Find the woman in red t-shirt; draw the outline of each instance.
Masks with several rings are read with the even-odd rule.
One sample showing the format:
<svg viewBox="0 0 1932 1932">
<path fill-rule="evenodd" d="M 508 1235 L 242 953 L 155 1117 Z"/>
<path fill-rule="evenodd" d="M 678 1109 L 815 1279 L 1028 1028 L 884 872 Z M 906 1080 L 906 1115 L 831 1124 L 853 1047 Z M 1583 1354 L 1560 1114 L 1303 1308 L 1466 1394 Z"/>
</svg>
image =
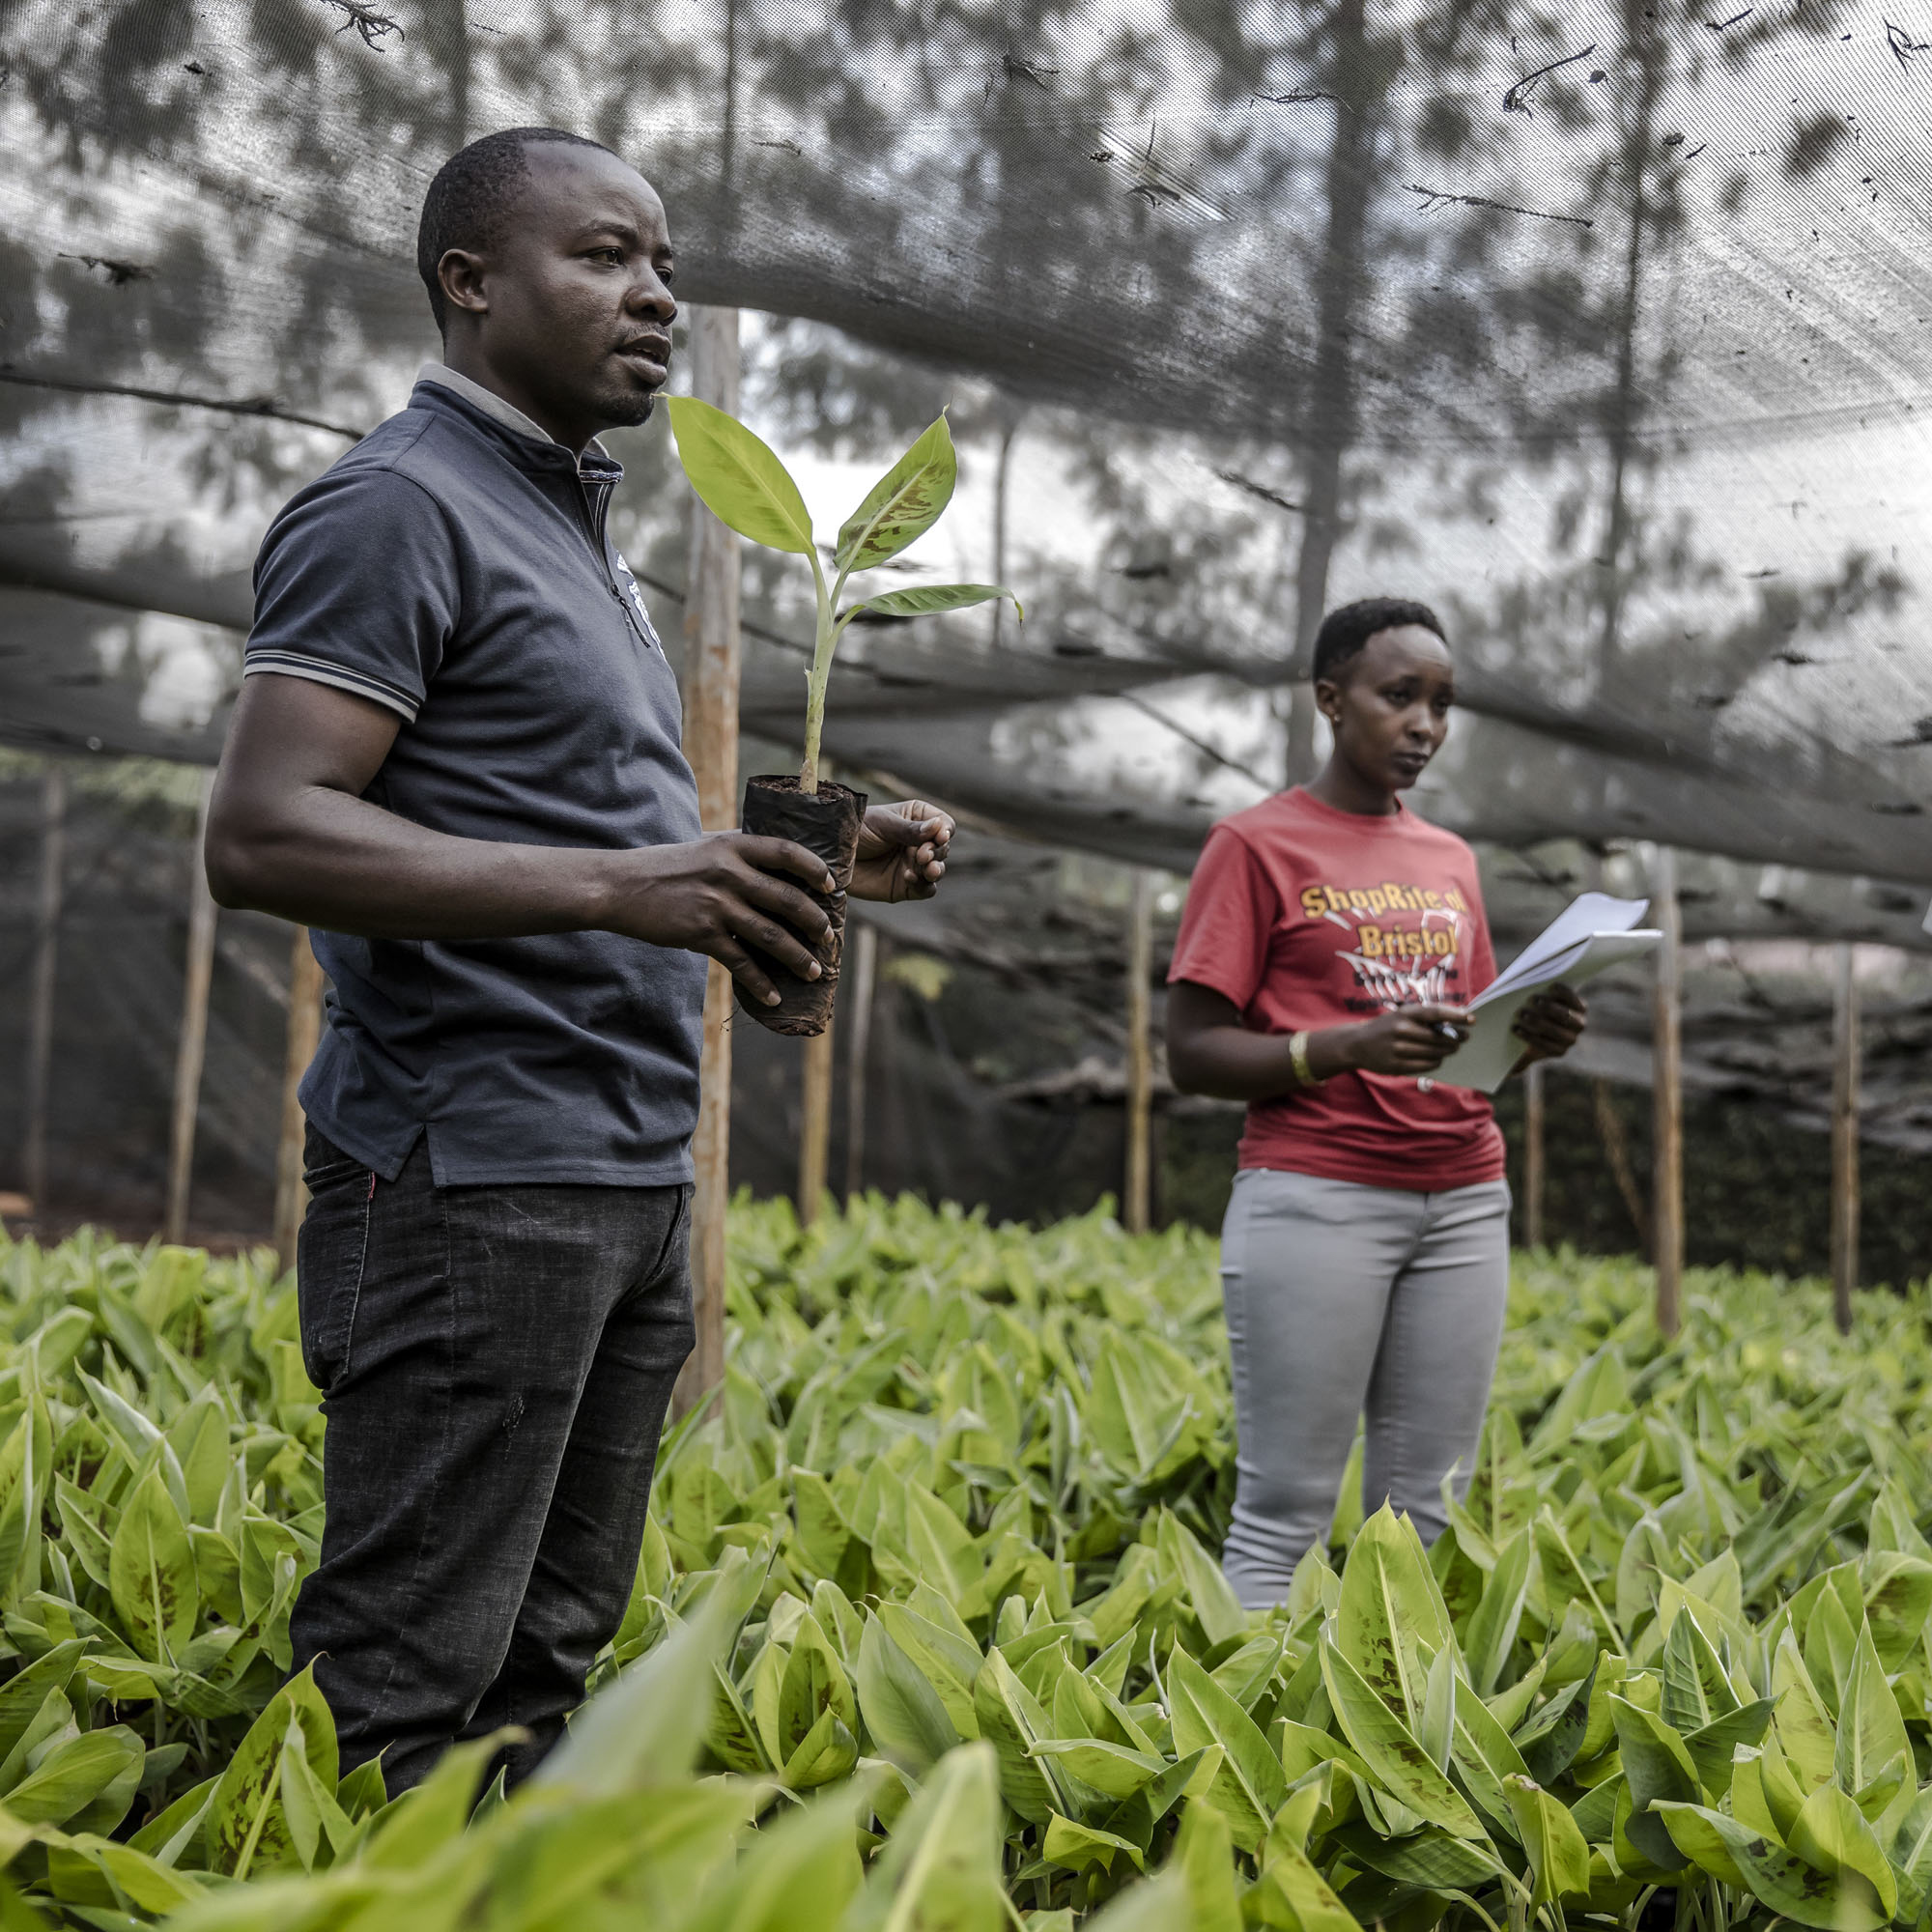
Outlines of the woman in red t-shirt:
<svg viewBox="0 0 1932 1932">
<path fill-rule="evenodd" d="M 1508 1197 L 1503 1143 L 1487 1097 L 1427 1077 L 1468 1031 L 1467 1002 L 1495 977 L 1474 857 L 1461 838 L 1422 821 L 1399 802 L 1446 737 L 1454 668 L 1438 619 L 1423 604 L 1376 598 L 1330 612 L 1318 634 L 1313 668 L 1316 701 L 1333 728 L 1333 753 L 1319 778 L 1216 824 L 1195 870 L 1169 977 L 1167 1054 L 1178 1088 L 1250 1103 L 1223 1237 L 1223 1275 L 1238 1434 L 1236 1499 L 1222 1562 L 1242 1602 L 1253 1608 L 1282 1600 L 1301 1555 L 1326 1532 L 1359 1417 L 1366 1409 L 1365 1507 L 1391 1500 L 1429 1541 L 1444 1527 L 1443 1479 L 1466 1488 L 1502 1330 L 1508 1281 Z M 1582 1002 L 1560 986 L 1525 1006 L 1517 1023 L 1527 1061 L 1564 1054 L 1583 1029 Z"/>
</svg>

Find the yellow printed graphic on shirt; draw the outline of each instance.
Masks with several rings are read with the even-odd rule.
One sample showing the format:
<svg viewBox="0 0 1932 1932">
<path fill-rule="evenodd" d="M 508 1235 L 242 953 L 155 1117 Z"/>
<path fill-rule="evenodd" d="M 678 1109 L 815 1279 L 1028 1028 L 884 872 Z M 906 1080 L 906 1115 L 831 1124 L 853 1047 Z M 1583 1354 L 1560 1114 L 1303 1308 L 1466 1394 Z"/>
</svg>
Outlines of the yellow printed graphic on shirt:
<svg viewBox="0 0 1932 1932">
<path fill-rule="evenodd" d="M 1346 1003 L 1351 1007 L 1375 1006 L 1382 1009 L 1427 1003 L 1456 1003 L 1459 998 L 1467 899 L 1455 888 L 1439 891 L 1386 880 L 1366 888 L 1320 884 L 1305 886 L 1299 896 L 1303 919 L 1330 923 L 1349 935 L 1352 944 L 1335 955 L 1349 964 L 1358 995 Z"/>
</svg>

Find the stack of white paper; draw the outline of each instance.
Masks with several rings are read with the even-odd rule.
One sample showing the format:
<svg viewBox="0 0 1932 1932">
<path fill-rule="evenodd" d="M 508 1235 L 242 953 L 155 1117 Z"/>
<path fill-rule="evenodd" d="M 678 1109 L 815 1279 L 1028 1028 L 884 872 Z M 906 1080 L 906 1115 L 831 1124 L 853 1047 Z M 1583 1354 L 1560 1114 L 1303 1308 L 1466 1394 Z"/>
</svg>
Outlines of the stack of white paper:
<svg viewBox="0 0 1932 1932">
<path fill-rule="evenodd" d="M 1471 1035 L 1429 1078 L 1431 1082 L 1494 1093 L 1525 1050 L 1511 1030 L 1520 1010 L 1539 990 L 1560 981 L 1576 986 L 1619 962 L 1642 954 L 1661 942 L 1662 932 L 1637 927 L 1649 901 L 1621 899 L 1600 893 L 1585 893 L 1578 897 L 1468 1005 L 1476 1020 Z"/>
</svg>

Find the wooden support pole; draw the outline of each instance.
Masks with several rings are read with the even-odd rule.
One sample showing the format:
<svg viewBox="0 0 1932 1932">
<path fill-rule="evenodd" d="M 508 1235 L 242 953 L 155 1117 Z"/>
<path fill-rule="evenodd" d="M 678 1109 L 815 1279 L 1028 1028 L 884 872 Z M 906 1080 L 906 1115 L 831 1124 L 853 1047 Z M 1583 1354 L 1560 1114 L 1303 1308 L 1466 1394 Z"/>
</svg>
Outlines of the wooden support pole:
<svg viewBox="0 0 1932 1932">
<path fill-rule="evenodd" d="M 1132 893 L 1127 969 L 1127 1025 L 1126 1132 L 1123 1222 L 1129 1233 L 1146 1233 L 1150 1225 L 1151 1182 L 1151 957 L 1153 876 L 1143 867 L 1135 872 Z"/>
<path fill-rule="evenodd" d="M 1548 1063 L 1534 1061 L 1524 1073 L 1524 1094 L 1523 1230 L 1525 1246 L 1532 1250 L 1544 1247 L 1545 1145 L 1545 1076 Z"/>
<path fill-rule="evenodd" d="M 42 848 L 24 1089 L 24 1183 L 35 1224 L 44 1228 L 47 1214 L 47 1135 L 59 933 L 64 893 L 68 779 L 65 766 L 49 763 L 43 777 L 41 810 Z"/>
<path fill-rule="evenodd" d="M 1651 918 L 1663 936 L 1657 952 L 1653 1004 L 1653 1175 L 1651 1229 L 1656 1284 L 1656 1319 L 1662 1334 L 1674 1337 L 1680 1324 L 1684 1242 L 1681 1060 L 1681 927 L 1675 850 L 1665 845 L 1658 851 Z"/>
<path fill-rule="evenodd" d="M 1652 1258 L 1653 1248 L 1649 1208 L 1643 1197 L 1630 1155 L 1620 1115 L 1607 1081 L 1600 1077 L 1592 1081 L 1595 1118 L 1600 1141 L 1621 1199 L 1629 1212 L 1639 1254 L 1647 1261 Z"/>
<path fill-rule="evenodd" d="M 867 1087 L 878 945 L 877 928 L 855 920 L 846 928 L 850 949 L 840 981 L 840 1025 L 846 1040 L 847 1093 L 844 1193 L 848 1203 L 863 1192 Z"/>
<path fill-rule="evenodd" d="M 1854 1292 L 1859 1282 L 1861 1192 L 1860 1188 L 1861 1024 L 1853 945 L 1841 941 L 1834 948 L 1833 1067 L 1832 1121 L 1831 1261 L 1835 1322 L 1841 1334 L 1851 1332 Z"/>
<path fill-rule="evenodd" d="M 298 1097 L 298 1086 L 314 1057 L 320 1037 L 322 972 L 312 949 L 308 927 L 296 926 L 292 943 L 285 1065 L 276 1173 L 273 1241 L 283 1268 L 295 1266 L 298 1235 L 309 1197 L 303 1179 L 304 1119 Z"/>
<path fill-rule="evenodd" d="M 739 825 L 740 539 L 694 499 L 685 619 L 684 750 L 696 780 L 701 823 L 706 830 L 728 830 Z M 693 1143 L 695 1183 L 692 1207 L 691 1264 L 696 1341 L 673 1393 L 673 1414 L 681 1417 L 720 1386 L 724 1374 L 724 1317 L 729 1170 L 732 984 L 724 969 L 713 961 L 707 980 L 700 1067 L 700 1109 Z M 694 395 L 735 416 L 738 409 L 741 370 L 738 310 L 705 306 L 689 309 Z"/>
<path fill-rule="evenodd" d="M 800 1226 L 810 1226 L 816 1219 L 827 1187 L 834 1070 L 834 1027 L 829 1023 L 823 1033 L 803 1041 L 797 1210 Z"/>
<path fill-rule="evenodd" d="M 174 1086 L 164 1238 L 176 1244 L 184 1241 L 187 1226 L 199 1094 L 203 1071 L 217 911 L 207 881 L 204 849 L 214 773 L 212 767 L 203 773 L 190 863 L 189 904 L 182 1014 Z"/>
</svg>

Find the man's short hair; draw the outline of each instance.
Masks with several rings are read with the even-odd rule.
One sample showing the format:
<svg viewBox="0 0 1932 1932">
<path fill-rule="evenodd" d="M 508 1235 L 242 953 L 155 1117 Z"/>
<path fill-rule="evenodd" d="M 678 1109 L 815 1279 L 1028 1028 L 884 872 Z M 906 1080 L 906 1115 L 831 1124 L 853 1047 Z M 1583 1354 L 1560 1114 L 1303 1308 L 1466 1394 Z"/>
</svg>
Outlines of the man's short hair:
<svg viewBox="0 0 1932 1932">
<path fill-rule="evenodd" d="M 1318 632 L 1313 654 L 1312 679 L 1331 678 L 1359 654 L 1371 637 L 1383 631 L 1412 624 L 1428 630 L 1447 643 L 1445 629 L 1430 606 L 1414 600 L 1376 596 L 1340 607 L 1325 615 Z"/>
<path fill-rule="evenodd" d="M 471 142 L 449 158 L 436 174 L 425 196 L 417 237 L 417 265 L 439 330 L 446 333 L 447 305 L 439 276 L 439 263 L 450 248 L 482 252 L 497 243 L 503 218 L 527 184 L 530 172 L 526 150 L 535 145 L 561 144 L 610 151 L 595 141 L 552 127 L 520 127 L 497 131 Z"/>
</svg>

